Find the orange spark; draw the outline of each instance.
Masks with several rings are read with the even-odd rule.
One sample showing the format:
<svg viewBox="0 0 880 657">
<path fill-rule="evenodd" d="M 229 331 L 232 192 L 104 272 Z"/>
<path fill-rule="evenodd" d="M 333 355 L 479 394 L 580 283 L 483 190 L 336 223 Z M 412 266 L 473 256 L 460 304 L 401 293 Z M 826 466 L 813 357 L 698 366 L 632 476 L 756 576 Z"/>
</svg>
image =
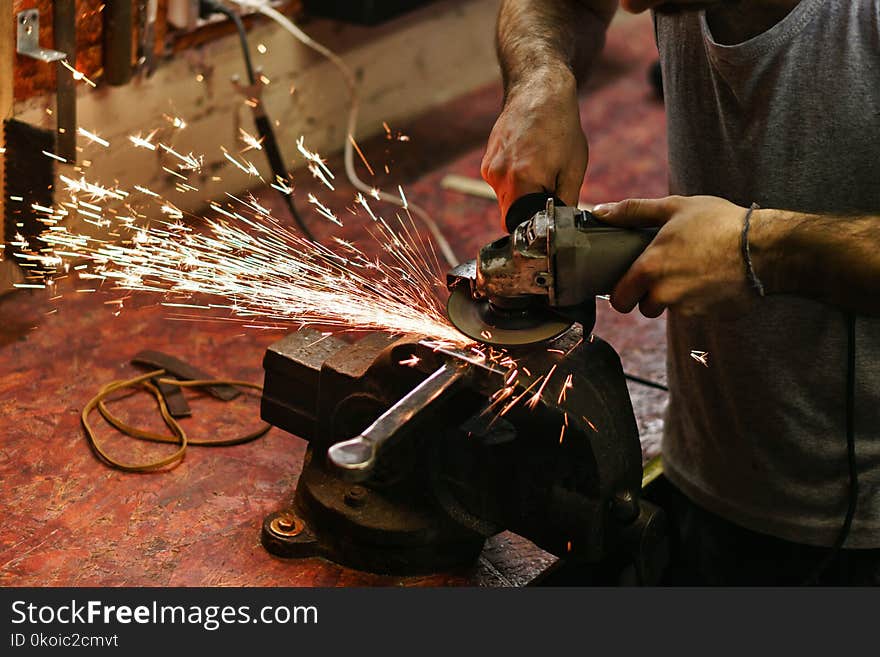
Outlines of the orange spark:
<svg viewBox="0 0 880 657">
<path fill-rule="evenodd" d="M 93 88 L 96 87 L 96 84 L 82 73 L 69 64 L 66 59 L 60 62 L 62 66 L 63 66 L 71 72 L 73 79 L 77 81 L 81 80 Z"/>
<path fill-rule="evenodd" d="M 376 175 L 354 138 L 350 133 L 349 135 L 349 140 L 355 149 L 364 164 L 369 172 L 371 176 Z"/>
<path fill-rule="evenodd" d="M 573 375 L 569 373 L 567 376 L 558 396 L 557 400 L 557 404 L 562 404 L 566 398 L 567 390 L 573 388 Z"/>
<path fill-rule="evenodd" d="M 544 390 L 547 384 L 557 368 L 558 364 L 554 364 L 548 373 L 543 378 L 543 380 L 539 388 L 528 402 L 527 405 L 530 409 L 534 409 L 536 407 L 540 400 Z"/>
<path fill-rule="evenodd" d="M 589 426 L 593 431 L 598 433 L 598 429 L 596 427 L 589 419 L 584 416 L 582 416 L 582 418 Z"/>
</svg>

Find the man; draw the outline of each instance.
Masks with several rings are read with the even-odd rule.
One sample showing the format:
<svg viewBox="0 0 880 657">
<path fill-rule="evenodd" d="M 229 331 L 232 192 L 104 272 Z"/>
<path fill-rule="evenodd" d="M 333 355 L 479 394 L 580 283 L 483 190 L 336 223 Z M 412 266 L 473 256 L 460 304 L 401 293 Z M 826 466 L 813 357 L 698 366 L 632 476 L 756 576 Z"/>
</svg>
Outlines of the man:
<svg viewBox="0 0 880 657">
<path fill-rule="evenodd" d="M 683 495 L 671 508 L 681 539 L 677 581 L 696 583 L 880 583 L 880 34 L 880 0 L 738 0 L 664 3 L 659 0 L 620 0 L 624 10 L 653 10 L 667 105 L 671 197 L 604 204 L 595 209 L 599 218 L 619 226 L 661 226 L 658 236 L 618 284 L 611 298 L 614 309 L 656 317 L 667 309 L 669 401 L 663 447 L 666 476 Z M 618 5 L 614 0 L 503 0 L 498 21 L 498 49 L 506 88 L 504 108 L 492 132 L 483 164 L 483 176 L 496 190 L 503 214 L 515 198 L 533 191 L 552 191 L 568 204 L 576 204 L 589 153 L 578 115 L 577 83 L 601 51 L 605 31 Z M 694 348 L 710 352 L 710 368 L 697 367 L 689 355 Z"/>
</svg>

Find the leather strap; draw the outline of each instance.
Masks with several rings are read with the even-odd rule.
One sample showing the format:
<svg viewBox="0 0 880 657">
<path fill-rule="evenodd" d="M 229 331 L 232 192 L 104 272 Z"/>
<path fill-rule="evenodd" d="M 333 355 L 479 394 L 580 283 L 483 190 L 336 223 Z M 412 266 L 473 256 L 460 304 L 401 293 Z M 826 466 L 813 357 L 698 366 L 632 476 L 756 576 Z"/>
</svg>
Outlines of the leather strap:
<svg viewBox="0 0 880 657">
<path fill-rule="evenodd" d="M 154 370 L 159 369 L 182 380 L 211 380 L 217 378 L 187 363 L 165 353 L 152 350 L 145 350 L 140 352 L 132 358 L 131 363 Z M 229 401 L 239 396 L 242 392 L 230 385 L 210 385 L 203 388 L 212 396 L 223 401 Z"/>
</svg>

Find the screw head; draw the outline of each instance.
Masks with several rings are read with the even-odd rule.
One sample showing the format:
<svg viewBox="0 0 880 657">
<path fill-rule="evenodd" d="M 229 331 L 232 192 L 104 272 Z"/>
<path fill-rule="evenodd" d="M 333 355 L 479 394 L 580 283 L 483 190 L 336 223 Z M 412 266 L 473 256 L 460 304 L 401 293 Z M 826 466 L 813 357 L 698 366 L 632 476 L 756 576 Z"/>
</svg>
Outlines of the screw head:
<svg viewBox="0 0 880 657">
<path fill-rule="evenodd" d="M 365 487 L 358 485 L 354 485 L 347 490 L 344 496 L 344 500 L 347 505 L 353 507 L 361 507 L 366 503 L 369 491 Z"/>
</svg>

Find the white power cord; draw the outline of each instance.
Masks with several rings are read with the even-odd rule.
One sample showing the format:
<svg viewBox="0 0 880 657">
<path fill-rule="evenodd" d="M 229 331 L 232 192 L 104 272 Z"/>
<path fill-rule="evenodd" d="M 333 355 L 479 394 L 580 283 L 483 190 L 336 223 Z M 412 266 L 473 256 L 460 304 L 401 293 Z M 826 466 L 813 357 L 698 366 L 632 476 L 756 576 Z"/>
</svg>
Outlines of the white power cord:
<svg viewBox="0 0 880 657">
<path fill-rule="evenodd" d="M 358 85 L 353 72 L 338 55 L 322 44 L 314 40 L 283 14 L 270 6 L 266 0 L 232 0 L 238 5 L 259 12 L 277 23 L 299 41 L 328 59 L 341 73 L 348 87 L 350 98 L 350 105 L 347 128 L 348 136 L 344 145 L 344 165 L 347 178 L 356 189 L 365 194 L 375 195 L 375 189 L 363 182 L 357 175 L 355 170 L 353 149 L 359 105 L 359 94 Z M 433 237 L 443 257 L 451 267 L 457 266 L 459 261 L 439 226 L 423 208 L 394 195 L 379 191 L 378 196 L 382 200 L 407 210 L 419 217 Z"/>
</svg>

